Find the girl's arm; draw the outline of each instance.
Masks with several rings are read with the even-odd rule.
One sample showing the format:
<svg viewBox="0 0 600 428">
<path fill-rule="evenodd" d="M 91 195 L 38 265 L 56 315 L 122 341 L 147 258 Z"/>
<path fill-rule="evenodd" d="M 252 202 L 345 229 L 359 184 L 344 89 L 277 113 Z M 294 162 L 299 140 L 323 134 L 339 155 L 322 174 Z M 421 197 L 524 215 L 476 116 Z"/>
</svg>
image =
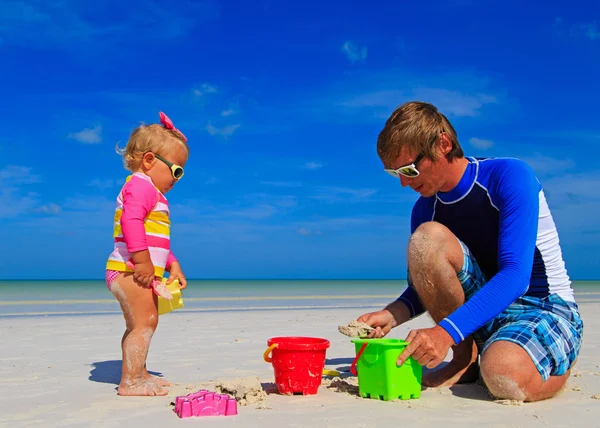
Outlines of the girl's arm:
<svg viewBox="0 0 600 428">
<path fill-rule="evenodd" d="M 120 221 L 124 241 L 136 267 L 136 274 L 141 269 L 139 273 L 145 276 L 151 273 L 153 278 L 154 270 L 148 249 L 144 221 L 149 212 L 151 211 L 158 201 L 158 193 L 151 184 L 144 180 L 133 176 L 125 186 L 122 191 L 123 203 L 123 209 Z"/>
</svg>

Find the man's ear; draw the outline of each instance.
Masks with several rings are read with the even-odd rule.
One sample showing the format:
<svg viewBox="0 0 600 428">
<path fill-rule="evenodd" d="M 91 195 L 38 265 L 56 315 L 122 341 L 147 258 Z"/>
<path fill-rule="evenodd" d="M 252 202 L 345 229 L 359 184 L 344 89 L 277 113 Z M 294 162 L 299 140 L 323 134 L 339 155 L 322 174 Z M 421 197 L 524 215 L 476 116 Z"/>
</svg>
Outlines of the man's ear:
<svg viewBox="0 0 600 428">
<path fill-rule="evenodd" d="M 445 156 L 452 150 L 453 146 L 452 142 L 449 137 L 445 132 L 442 132 L 438 141 L 438 150 Z"/>
</svg>

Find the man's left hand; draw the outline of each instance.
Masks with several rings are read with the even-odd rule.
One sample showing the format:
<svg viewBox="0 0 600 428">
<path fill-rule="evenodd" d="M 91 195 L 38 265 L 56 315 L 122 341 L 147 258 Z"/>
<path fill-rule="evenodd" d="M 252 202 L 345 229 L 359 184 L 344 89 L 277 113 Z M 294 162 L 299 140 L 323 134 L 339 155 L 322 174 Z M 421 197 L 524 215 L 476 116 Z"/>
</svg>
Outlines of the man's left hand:
<svg viewBox="0 0 600 428">
<path fill-rule="evenodd" d="M 446 357 L 451 346 L 455 344 L 453 339 L 441 326 L 437 325 L 435 327 L 423 329 L 412 330 L 405 340 L 409 343 L 399 357 L 396 365 L 401 366 L 410 356 L 421 365 L 431 369 L 439 365 Z"/>
<path fill-rule="evenodd" d="M 187 287 L 187 281 L 183 273 L 179 262 L 175 261 L 169 266 L 169 277 L 167 280 L 167 284 L 169 284 L 176 279 L 179 281 L 179 288 L 182 290 Z"/>
</svg>

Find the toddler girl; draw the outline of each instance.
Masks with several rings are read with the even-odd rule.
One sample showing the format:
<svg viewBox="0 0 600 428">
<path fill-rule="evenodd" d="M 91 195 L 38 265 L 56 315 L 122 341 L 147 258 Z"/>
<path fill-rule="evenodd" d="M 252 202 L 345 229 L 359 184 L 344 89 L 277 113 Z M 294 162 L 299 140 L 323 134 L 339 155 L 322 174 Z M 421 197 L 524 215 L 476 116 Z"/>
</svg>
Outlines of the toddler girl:
<svg viewBox="0 0 600 428">
<path fill-rule="evenodd" d="M 117 205 L 114 220 L 114 249 L 106 263 L 106 282 L 109 289 L 119 302 L 125 318 L 126 329 L 121 342 L 122 352 L 122 375 L 118 390 L 118 395 L 167 395 L 170 382 L 149 374 L 146 368 L 146 360 L 151 339 L 158 323 L 157 294 L 171 299 L 170 291 L 160 282 L 165 272 L 169 272 L 169 283 L 177 278 L 181 290 L 188 285 L 179 263 L 170 250 L 170 224 L 168 203 L 165 195 L 183 175 L 183 168 L 189 156 L 189 150 L 186 138 L 163 112 L 159 113 L 161 124 L 142 125 L 133 131 L 125 148 L 116 150 L 123 156 L 125 167 L 133 173 L 128 177 L 117 198 Z"/>
</svg>

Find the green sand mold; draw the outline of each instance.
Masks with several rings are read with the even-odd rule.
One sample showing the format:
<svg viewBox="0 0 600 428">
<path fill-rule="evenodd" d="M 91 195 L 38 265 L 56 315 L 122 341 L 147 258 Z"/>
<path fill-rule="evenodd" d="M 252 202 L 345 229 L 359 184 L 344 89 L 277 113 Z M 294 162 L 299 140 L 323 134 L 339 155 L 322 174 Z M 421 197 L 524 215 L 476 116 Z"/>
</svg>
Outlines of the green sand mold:
<svg viewBox="0 0 600 428">
<path fill-rule="evenodd" d="M 380 399 L 385 401 L 401 399 L 405 400 L 421 398 L 422 367 L 410 356 L 403 365 L 398 367 L 396 363 L 397 359 L 408 343 L 400 339 L 354 339 L 350 342 L 354 343 L 357 356 L 363 344 L 367 344 L 356 364 L 356 370 L 358 375 L 359 395 L 364 398 Z"/>
</svg>

